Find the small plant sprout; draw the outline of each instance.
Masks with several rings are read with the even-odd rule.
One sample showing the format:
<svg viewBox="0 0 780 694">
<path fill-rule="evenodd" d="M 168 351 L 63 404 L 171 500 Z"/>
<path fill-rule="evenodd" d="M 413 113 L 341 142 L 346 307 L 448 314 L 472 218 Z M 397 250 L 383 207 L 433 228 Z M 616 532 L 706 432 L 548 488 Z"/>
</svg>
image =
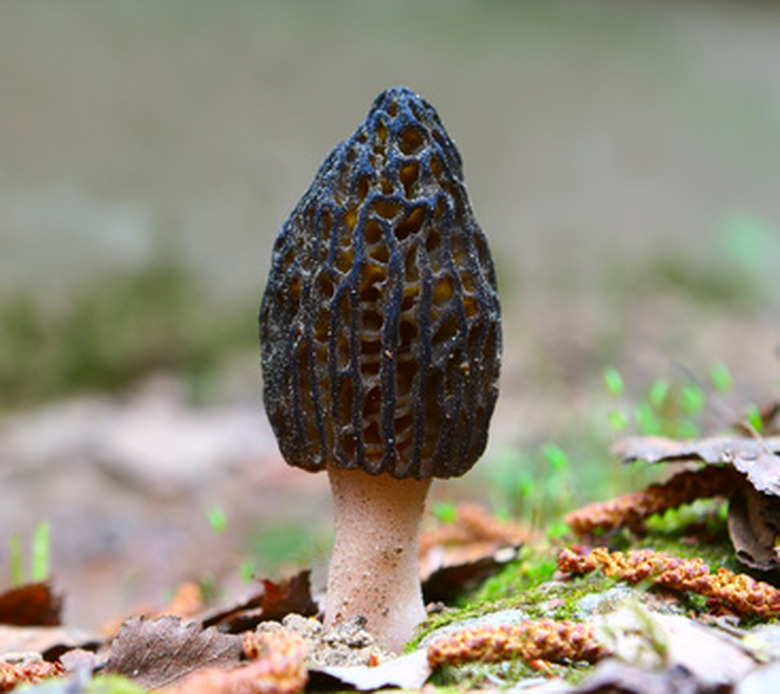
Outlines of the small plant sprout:
<svg viewBox="0 0 780 694">
<path fill-rule="evenodd" d="M 47 522 L 41 522 L 34 529 L 31 551 L 30 566 L 30 577 L 32 582 L 42 582 L 48 580 L 50 573 L 51 539 L 51 525 Z"/>
<path fill-rule="evenodd" d="M 542 457 L 549 467 L 551 472 L 544 475 L 545 483 L 545 497 L 552 505 L 554 509 L 565 505 L 571 494 L 571 486 L 570 465 L 568 456 L 562 448 L 552 443 L 547 443 L 541 447 Z"/>
<path fill-rule="evenodd" d="M 551 443 L 547 443 L 542 448 L 542 453 L 544 458 L 556 474 L 563 474 L 569 471 L 569 460 L 567 454 L 558 445 Z"/>
<path fill-rule="evenodd" d="M 613 367 L 608 367 L 603 372 L 603 378 L 604 384 L 609 395 L 616 400 L 620 399 L 623 395 L 625 387 L 623 379 L 618 370 Z M 614 431 L 619 433 L 624 431 L 628 425 L 628 417 L 620 408 L 615 408 L 608 411 L 607 418 L 609 424 Z"/>
<path fill-rule="evenodd" d="M 650 404 L 654 409 L 659 411 L 663 409 L 669 400 L 670 390 L 670 383 L 665 379 L 656 379 L 650 387 L 648 394 L 648 400 Z"/>
<path fill-rule="evenodd" d="M 8 545 L 9 576 L 12 587 L 18 587 L 27 582 L 46 582 L 50 576 L 51 538 L 51 525 L 47 522 L 41 522 L 35 526 L 30 548 L 29 571 L 25 575 L 22 542 L 20 534 L 15 532 L 10 535 Z"/>
<path fill-rule="evenodd" d="M 634 417 L 641 434 L 647 436 L 661 435 L 663 426 L 662 421 L 656 409 L 652 405 L 651 400 L 644 400 L 637 404 L 634 411 Z"/>
<path fill-rule="evenodd" d="M 215 505 L 206 509 L 206 516 L 209 526 L 214 533 L 223 533 L 226 531 L 228 523 L 226 514 L 220 506 Z"/>
<path fill-rule="evenodd" d="M 9 535 L 8 546 L 9 578 L 12 587 L 18 587 L 24 584 L 24 579 L 23 557 L 21 536 L 18 532 L 14 532 Z"/>
<path fill-rule="evenodd" d="M 706 403 L 706 395 L 700 387 L 694 384 L 685 384 L 680 391 L 680 407 L 682 412 L 690 416 L 695 415 L 700 413 Z"/>
<path fill-rule="evenodd" d="M 611 396 L 618 398 L 622 396 L 624 392 L 624 382 L 620 373 L 613 367 L 607 367 L 603 373 L 603 378 L 606 389 Z"/>
<path fill-rule="evenodd" d="M 438 521 L 445 524 L 453 524 L 457 519 L 457 509 L 454 503 L 449 501 L 443 501 L 431 504 L 431 512 Z"/>
<path fill-rule="evenodd" d="M 246 559 L 239 565 L 239 574 L 242 580 L 246 583 L 251 583 L 255 580 L 256 572 L 256 567 L 255 562 L 251 559 Z"/>
<path fill-rule="evenodd" d="M 747 422 L 755 431 L 759 435 L 763 433 L 763 418 L 760 410 L 756 405 L 751 403 L 746 407 L 745 414 L 745 419 Z"/>
<path fill-rule="evenodd" d="M 612 410 L 607 414 L 608 421 L 611 427 L 618 433 L 625 431 L 628 425 L 628 418 L 625 413 L 619 410 Z"/>
<path fill-rule="evenodd" d="M 723 393 L 729 392 L 733 387 L 733 378 L 727 366 L 721 362 L 717 362 L 711 367 L 710 376 L 714 387 L 718 392 Z"/>
</svg>

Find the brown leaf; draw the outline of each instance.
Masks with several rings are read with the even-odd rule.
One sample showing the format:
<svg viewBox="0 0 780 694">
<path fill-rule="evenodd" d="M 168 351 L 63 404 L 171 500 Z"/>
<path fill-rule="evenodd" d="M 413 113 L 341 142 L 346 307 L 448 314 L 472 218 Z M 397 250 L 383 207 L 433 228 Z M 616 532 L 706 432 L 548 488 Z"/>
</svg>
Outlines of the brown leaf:
<svg viewBox="0 0 780 694">
<path fill-rule="evenodd" d="M 20 627 L 0 625 L 0 653 L 11 652 L 33 652 L 42 654 L 48 659 L 53 659 L 63 652 L 72 648 L 97 648 L 100 639 L 88 633 L 65 627 Z"/>
<path fill-rule="evenodd" d="M 573 690 L 577 694 L 603 694 L 609 692 L 618 692 L 622 694 L 666 694 L 682 692 L 699 692 L 694 675 L 683 670 L 669 669 L 657 671 L 651 671 L 614 659 L 602 661 L 595 669 L 592 675 Z"/>
<path fill-rule="evenodd" d="M 223 631 L 238 633 L 253 629 L 261 622 L 272 620 L 281 621 L 287 614 L 294 613 L 306 616 L 317 615 L 318 607 L 311 597 L 309 571 L 302 571 L 291 578 L 278 583 L 267 580 L 262 581 L 263 589 L 254 595 L 238 604 L 210 615 L 202 621 L 205 627 L 217 626 Z"/>
<path fill-rule="evenodd" d="M 650 463 L 700 461 L 709 464 L 731 464 L 740 472 L 746 475 L 751 484 L 759 491 L 780 497 L 780 436 L 761 439 L 732 436 L 720 436 L 687 441 L 681 441 L 660 437 L 632 437 L 618 441 L 612 449 L 614 455 L 626 462 L 642 459 Z"/>
<path fill-rule="evenodd" d="M 729 504 L 728 527 L 730 537 L 740 561 L 750 567 L 763 571 L 771 571 L 780 568 L 780 558 L 775 549 L 775 539 L 780 533 L 780 500 L 773 496 L 762 494 L 751 487 L 745 486 L 733 494 Z"/>
<path fill-rule="evenodd" d="M 430 573 L 422 584 L 423 593 L 426 602 L 441 602 L 448 603 L 452 602 L 465 591 L 497 573 L 509 562 L 517 558 L 520 547 L 507 547 L 494 551 L 490 554 L 485 553 L 495 549 L 490 545 L 487 549 L 480 549 L 481 556 L 477 556 L 472 560 L 461 560 L 455 563 L 441 566 Z"/>
<path fill-rule="evenodd" d="M 8 590 L 0 595 L 0 623 L 18 626 L 57 626 L 61 624 L 60 620 L 62 604 L 61 597 L 54 594 L 48 581 L 26 585 Z"/>
<path fill-rule="evenodd" d="M 293 694 L 303 689 L 307 679 L 306 664 L 307 649 L 303 639 L 296 635 L 280 631 L 259 635 L 248 632 L 243 638 L 243 650 L 252 661 L 248 664 L 229 670 L 217 667 L 209 667 L 200 670 L 176 687 L 175 694 Z"/>
<path fill-rule="evenodd" d="M 450 602 L 471 585 L 481 581 L 500 570 L 508 562 L 515 558 L 518 550 L 531 534 L 526 526 L 511 522 L 501 522 L 488 512 L 473 504 L 460 504 L 456 510 L 456 522 L 445 523 L 424 531 L 420 541 L 420 572 L 426 601 Z"/>
<path fill-rule="evenodd" d="M 221 633 L 214 628 L 204 628 L 197 622 L 185 621 L 169 615 L 151 620 L 135 617 L 128 619 L 120 628 L 114 640 L 104 671 L 124 675 L 147 689 L 157 688 L 168 685 L 202 667 L 212 665 L 232 666 L 238 664 L 242 653 L 241 640 L 238 636 Z"/>
<path fill-rule="evenodd" d="M 318 608 L 311 597 L 310 588 L 310 571 L 303 571 L 289 579 L 278 583 L 265 579 L 262 581 L 264 588 L 264 594 L 261 606 L 263 621 L 272 620 L 278 621 L 288 614 L 295 613 L 305 616 L 312 616 L 317 614 Z"/>
<path fill-rule="evenodd" d="M 736 639 L 687 617 L 647 612 L 636 605 L 629 604 L 624 608 L 604 616 L 596 623 L 600 638 L 605 645 L 611 648 L 617 657 L 634 665 L 646 668 L 674 670 L 690 673 L 695 679 L 698 686 L 694 691 L 729 691 L 730 687 L 743 679 L 757 664 Z"/>
</svg>

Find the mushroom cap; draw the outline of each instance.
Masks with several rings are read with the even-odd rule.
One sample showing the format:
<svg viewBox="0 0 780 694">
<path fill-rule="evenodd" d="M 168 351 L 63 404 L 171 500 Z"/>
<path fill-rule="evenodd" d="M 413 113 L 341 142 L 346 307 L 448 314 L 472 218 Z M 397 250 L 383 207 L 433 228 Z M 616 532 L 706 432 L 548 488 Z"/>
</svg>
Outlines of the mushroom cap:
<svg viewBox="0 0 780 694">
<path fill-rule="evenodd" d="M 461 157 L 433 108 L 409 89 L 397 86 L 380 94 L 353 135 L 336 146 L 322 164 L 314 180 L 280 230 L 273 249 L 271 268 L 259 315 L 265 407 L 283 455 L 288 463 L 314 472 L 330 465 L 405 478 L 452 477 L 465 473 L 482 454 L 497 395 L 501 353 L 500 311 L 493 264 L 486 239 L 471 210 L 462 176 Z"/>
</svg>

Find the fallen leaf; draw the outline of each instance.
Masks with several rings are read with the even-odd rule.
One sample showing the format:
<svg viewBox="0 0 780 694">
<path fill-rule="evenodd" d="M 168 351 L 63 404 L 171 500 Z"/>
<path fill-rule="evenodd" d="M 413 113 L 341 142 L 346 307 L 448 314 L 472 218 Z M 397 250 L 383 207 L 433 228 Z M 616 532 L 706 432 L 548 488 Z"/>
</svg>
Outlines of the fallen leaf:
<svg viewBox="0 0 780 694">
<path fill-rule="evenodd" d="M 256 634 L 249 632 L 243 637 L 243 651 L 252 660 L 248 664 L 229 670 L 217 667 L 203 668 L 186 679 L 174 690 L 175 694 L 293 694 L 303 689 L 307 679 L 306 663 L 307 649 L 302 638 L 294 634 L 280 631 L 273 633 Z"/>
<path fill-rule="evenodd" d="M 731 464 L 740 472 L 746 475 L 751 484 L 759 491 L 780 496 L 780 436 L 760 439 L 735 436 L 721 436 L 685 441 L 681 441 L 660 437 L 631 437 L 618 441 L 611 451 L 625 462 L 644 460 L 650 463 L 699 461 L 709 464 Z"/>
<path fill-rule="evenodd" d="M 736 436 L 720 436 L 687 441 L 680 441 L 659 437 L 634 437 L 621 440 L 613 448 L 613 453 L 625 462 L 642 459 L 650 463 L 699 461 L 709 465 L 717 465 L 720 470 L 731 468 L 744 475 L 731 486 L 728 522 L 729 534 L 738 559 L 747 566 L 764 571 L 778 570 L 780 558 L 775 548 L 775 539 L 780 533 L 780 436 L 764 438 Z M 771 417 L 777 415 L 772 409 Z"/>
<path fill-rule="evenodd" d="M 739 682 L 734 690 L 734 694 L 766 694 L 770 692 L 776 692 L 780 691 L 780 661 L 776 661 L 769 664 L 761 666 L 748 673 L 743 680 Z"/>
<path fill-rule="evenodd" d="M 515 558 L 519 549 L 531 534 L 526 526 L 512 522 L 502 522 L 475 504 L 461 504 L 456 509 L 456 520 L 451 523 L 444 523 L 423 532 L 420 542 L 420 571 L 424 597 L 427 602 L 451 602 L 471 586 L 498 572 L 508 562 Z"/>
<path fill-rule="evenodd" d="M 431 573 L 422 584 L 423 595 L 426 602 L 437 602 L 450 603 L 470 588 L 479 584 L 489 577 L 496 574 L 509 562 L 517 558 L 520 547 L 506 547 L 496 550 L 485 556 L 479 556 L 473 560 L 442 566 Z"/>
<path fill-rule="evenodd" d="M 261 607 L 263 620 L 270 620 L 279 621 L 288 614 L 294 613 L 306 616 L 312 616 L 318 613 L 318 607 L 311 598 L 310 587 L 310 571 L 303 571 L 293 577 L 280 583 L 276 583 L 266 579 L 262 581 L 264 590 Z"/>
<path fill-rule="evenodd" d="M 648 612 L 637 603 L 616 611 L 596 620 L 599 639 L 618 657 L 634 666 L 643 666 L 644 670 L 676 670 L 685 671 L 693 675 L 700 689 L 704 691 L 718 691 L 722 688 L 732 686 L 757 666 L 756 662 L 736 640 L 686 617 Z"/>
<path fill-rule="evenodd" d="M 91 634 L 70 628 L 62 627 L 20 627 L 0 625 L 0 653 L 15 652 L 32 652 L 42 654 L 46 659 L 53 660 L 60 654 L 73 648 L 93 649 L 98 647 L 99 639 Z"/>
<path fill-rule="evenodd" d="M 311 687 L 315 690 L 333 686 L 334 682 L 338 685 L 346 685 L 360 691 L 369 691 L 393 687 L 412 690 L 419 690 L 433 672 L 428 664 L 426 649 L 421 649 L 374 667 L 366 666 L 343 666 L 323 667 L 309 670 Z"/>
<path fill-rule="evenodd" d="M 748 486 L 744 486 L 731 496 L 729 504 L 728 527 L 730 538 L 740 561 L 752 568 L 764 571 L 776 570 L 780 565 L 780 558 L 775 548 L 776 539 L 780 533 L 780 499 L 763 494 Z"/>
<path fill-rule="evenodd" d="M 139 617 L 130 618 L 121 626 L 115 638 L 104 671 L 126 676 L 145 688 L 150 689 L 166 686 L 202 667 L 211 665 L 236 666 L 242 655 L 241 639 L 235 635 L 222 633 L 213 627 L 204 629 L 200 623 L 169 616 L 149 620 Z"/>
<path fill-rule="evenodd" d="M 54 594 L 48 582 L 38 582 L 7 590 L 0 595 L 0 624 L 5 624 L 19 626 L 57 626 L 61 624 L 60 620 L 62 605 L 61 597 Z"/>
<path fill-rule="evenodd" d="M 698 692 L 696 681 L 692 674 L 682 670 L 649 671 L 615 659 L 608 659 L 597 665 L 592 675 L 573 690 L 577 694 L 602 694 L 612 692 L 618 692 L 622 694 L 658 694 L 689 693 Z"/>
<path fill-rule="evenodd" d="M 203 593 L 200 585 L 195 582 L 189 581 L 179 585 L 169 603 L 163 608 L 157 612 L 154 616 L 170 615 L 185 618 L 194 618 L 203 608 L 204 604 Z"/>
<path fill-rule="evenodd" d="M 724 686 L 732 686 L 740 681 L 757 666 L 757 662 L 732 638 L 715 629 L 707 627 L 689 618 L 677 615 L 655 615 L 667 635 L 667 667 L 684 669 L 692 673 L 701 684 L 702 689 L 712 692 Z"/>
<path fill-rule="evenodd" d="M 302 571 L 291 578 L 278 583 L 267 580 L 262 580 L 262 589 L 247 599 L 238 604 L 209 615 L 202 620 L 205 627 L 217 626 L 222 631 L 238 633 L 253 629 L 262 621 L 280 621 L 288 614 L 294 613 L 306 616 L 316 615 L 320 609 L 311 597 L 310 582 L 310 571 Z"/>
</svg>

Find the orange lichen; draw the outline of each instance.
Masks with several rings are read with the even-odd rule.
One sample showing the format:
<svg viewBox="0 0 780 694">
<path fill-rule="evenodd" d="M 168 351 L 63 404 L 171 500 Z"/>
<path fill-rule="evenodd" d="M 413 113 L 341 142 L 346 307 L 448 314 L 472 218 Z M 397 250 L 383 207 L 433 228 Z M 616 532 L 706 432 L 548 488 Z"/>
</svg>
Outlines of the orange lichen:
<svg viewBox="0 0 780 694">
<path fill-rule="evenodd" d="M 599 569 L 607 576 L 621 579 L 631 583 L 650 581 L 657 586 L 676 591 L 690 591 L 706 597 L 744 616 L 752 615 L 767 618 L 780 617 L 780 590 L 768 584 L 754 579 L 744 574 L 737 574 L 721 567 L 713 574 L 709 565 L 700 558 L 687 559 L 651 550 L 634 550 L 626 553 L 618 552 L 611 553 L 605 548 L 598 548 L 586 554 L 565 549 L 558 555 L 558 569 L 564 573 L 579 575 Z"/>
<path fill-rule="evenodd" d="M 636 528 L 649 516 L 692 502 L 697 499 L 728 495 L 743 482 L 744 477 L 733 468 L 709 466 L 695 471 L 685 471 L 677 474 L 665 483 L 653 484 L 643 491 L 626 494 L 606 502 L 591 504 L 568 514 L 564 520 L 577 535 L 586 535 L 598 530 L 604 531 L 623 526 Z"/>
<path fill-rule="evenodd" d="M 306 646 L 300 636 L 282 631 L 277 632 L 261 633 L 246 632 L 242 644 L 244 652 L 251 662 L 247 665 L 230 670 L 214 667 L 204 668 L 196 673 L 176 689 L 177 694 L 293 694 L 303 689 L 307 680 L 307 674 L 305 665 L 307 654 Z"/>
<path fill-rule="evenodd" d="M 478 627 L 461 630 L 449 636 L 437 640 L 428 647 L 427 654 L 429 665 L 433 668 L 445 665 L 458 665 L 471 662 L 495 662 L 519 657 L 526 661 L 583 662 L 593 663 L 609 655 L 609 651 L 596 641 L 593 625 L 563 620 L 541 619 L 536 621 L 527 620 L 514 625 Z"/>
<path fill-rule="evenodd" d="M 0 662 L 0 692 L 6 692 L 13 689 L 18 685 L 24 683 L 34 684 L 45 678 L 60 676 L 65 674 L 65 670 L 62 664 L 57 662 L 39 661 L 15 664 Z"/>
</svg>

